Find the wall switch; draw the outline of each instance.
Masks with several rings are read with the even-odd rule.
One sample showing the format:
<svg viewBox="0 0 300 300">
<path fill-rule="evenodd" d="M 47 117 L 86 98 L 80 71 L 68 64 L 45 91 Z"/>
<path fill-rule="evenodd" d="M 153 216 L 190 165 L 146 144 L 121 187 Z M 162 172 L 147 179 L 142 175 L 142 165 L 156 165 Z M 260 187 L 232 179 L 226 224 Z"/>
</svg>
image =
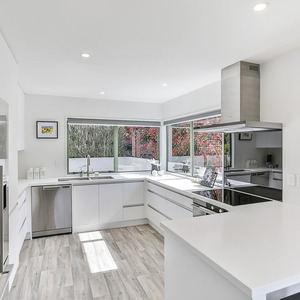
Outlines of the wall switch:
<svg viewBox="0 0 300 300">
<path fill-rule="evenodd" d="M 300 187 L 300 175 L 298 173 L 297 178 L 297 187 Z"/>
<path fill-rule="evenodd" d="M 287 185 L 291 186 L 295 186 L 295 174 L 287 174 Z M 298 179 L 297 180 L 298 182 Z"/>
</svg>

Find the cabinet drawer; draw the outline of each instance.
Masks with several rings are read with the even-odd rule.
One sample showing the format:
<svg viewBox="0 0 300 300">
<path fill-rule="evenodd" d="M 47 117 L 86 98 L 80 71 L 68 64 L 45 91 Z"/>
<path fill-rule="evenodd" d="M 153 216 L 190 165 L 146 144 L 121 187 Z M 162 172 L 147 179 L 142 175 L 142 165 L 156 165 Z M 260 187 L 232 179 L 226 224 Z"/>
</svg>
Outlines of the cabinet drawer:
<svg viewBox="0 0 300 300">
<path fill-rule="evenodd" d="M 171 202 L 167 201 L 166 202 L 166 215 L 172 219 L 177 219 L 184 218 L 193 217 L 193 215 L 192 211 L 190 211 Z"/>
<path fill-rule="evenodd" d="M 148 204 L 162 213 L 165 213 L 165 199 L 159 196 L 150 190 L 149 189 L 147 193 L 148 197 Z"/>
<path fill-rule="evenodd" d="M 149 220 L 150 221 L 155 225 L 161 229 L 160 223 L 163 221 L 165 221 L 169 220 L 168 218 L 162 215 L 150 207 L 148 205 L 147 210 L 147 216 Z"/>
<path fill-rule="evenodd" d="M 162 196 L 165 196 L 166 191 L 167 190 L 163 188 L 149 182 L 148 181 L 147 189 L 152 191 Z"/>
<path fill-rule="evenodd" d="M 124 213 L 124 221 L 131 220 L 133 220 L 145 218 L 145 216 L 144 205 L 140 206 L 128 207 L 124 207 L 123 211 Z"/>
<path fill-rule="evenodd" d="M 166 190 L 166 197 L 180 204 L 186 206 L 184 207 L 191 208 L 192 206 L 193 201 L 192 199 L 179 194 L 168 190 Z"/>
<path fill-rule="evenodd" d="M 131 183 L 124 183 L 123 186 L 123 205 L 128 205 L 143 204 L 144 202 L 144 182 L 135 182 Z"/>
</svg>

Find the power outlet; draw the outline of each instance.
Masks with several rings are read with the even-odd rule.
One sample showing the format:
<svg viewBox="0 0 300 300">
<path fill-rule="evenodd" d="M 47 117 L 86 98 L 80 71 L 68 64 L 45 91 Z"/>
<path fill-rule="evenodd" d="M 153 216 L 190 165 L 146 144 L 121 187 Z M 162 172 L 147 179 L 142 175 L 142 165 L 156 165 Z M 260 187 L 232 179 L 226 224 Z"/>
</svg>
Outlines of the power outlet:
<svg viewBox="0 0 300 300">
<path fill-rule="evenodd" d="M 297 187 L 300 187 L 300 175 L 298 173 L 297 178 Z"/>
<path fill-rule="evenodd" d="M 291 186 L 295 186 L 295 176 L 296 178 L 295 174 L 287 174 L 287 185 Z M 298 182 L 298 177 L 297 180 Z"/>
</svg>

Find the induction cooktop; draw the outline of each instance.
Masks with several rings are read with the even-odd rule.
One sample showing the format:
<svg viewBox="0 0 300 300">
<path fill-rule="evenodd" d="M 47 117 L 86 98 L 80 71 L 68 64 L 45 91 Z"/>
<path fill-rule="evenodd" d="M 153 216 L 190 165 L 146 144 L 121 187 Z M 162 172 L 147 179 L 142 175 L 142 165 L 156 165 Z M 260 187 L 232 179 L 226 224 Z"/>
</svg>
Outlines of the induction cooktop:
<svg viewBox="0 0 300 300">
<path fill-rule="evenodd" d="M 268 199 L 254 195 L 252 195 L 238 191 L 224 188 L 224 189 L 203 190 L 199 191 L 193 191 L 193 193 L 197 194 L 204 197 L 233 206 L 243 205 L 256 203 L 272 201 L 270 200 L 272 199 Z"/>
</svg>

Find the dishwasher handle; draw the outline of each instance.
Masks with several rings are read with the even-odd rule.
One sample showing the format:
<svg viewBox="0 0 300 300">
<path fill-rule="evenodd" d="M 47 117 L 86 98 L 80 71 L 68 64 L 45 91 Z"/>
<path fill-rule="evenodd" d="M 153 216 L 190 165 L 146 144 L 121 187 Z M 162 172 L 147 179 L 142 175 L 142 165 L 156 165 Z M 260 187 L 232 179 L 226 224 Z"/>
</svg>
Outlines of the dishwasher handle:
<svg viewBox="0 0 300 300">
<path fill-rule="evenodd" d="M 43 189 L 44 191 L 49 190 L 57 190 L 62 188 L 62 186 L 43 186 Z"/>
</svg>

